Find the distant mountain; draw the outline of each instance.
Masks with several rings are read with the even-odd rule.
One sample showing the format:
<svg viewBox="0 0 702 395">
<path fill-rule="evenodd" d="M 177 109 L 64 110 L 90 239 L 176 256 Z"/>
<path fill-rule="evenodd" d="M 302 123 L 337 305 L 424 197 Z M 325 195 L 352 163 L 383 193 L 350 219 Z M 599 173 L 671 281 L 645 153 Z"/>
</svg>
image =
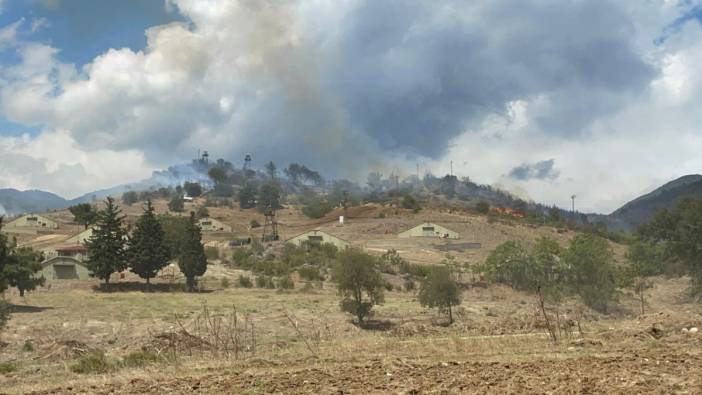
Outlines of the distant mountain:
<svg viewBox="0 0 702 395">
<path fill-rule="evenodd" d="M 649 193 L 639 197 L 629 202 L 609 215 L 604 218 L 609 230 L 617 230 L 630 231 L 651 220 L 659 210 L 666 208 L 672 208 L 680 200 L 684 198 L 702 198 L 702 175 L 695 174 L 683 176 L 660 187 Z"/>
<path fill-rule="evenodd" d="M 16 189 L 0 189 L 0 215 L 12 215 L 30 212 L 41 212 L 66 207 L 66 200 L 58 195 L 48 192 L 37 190 L 20 191 Z"/>
<path fill-rule="evenodd" d="M 61 209 L 80 203 L 90 202 L 110 196 L 120 195 L 126 191 L 141 191 L 155 188 L 182 185 L 185 181 L 198 182 L 205 184 L 210 182 L 207 176 L 190 164 L 174 165 L 163 171 L 155 171 L 150 178 L 138 182 L 116 186 L 111 188 L 91 192 L 74 199 L 65 199 L 53 193 L 37 190 L 20 191 L 15 189 L 0 189 L 0 215 L 12 216 L 21 214 Z"/>
</svg>

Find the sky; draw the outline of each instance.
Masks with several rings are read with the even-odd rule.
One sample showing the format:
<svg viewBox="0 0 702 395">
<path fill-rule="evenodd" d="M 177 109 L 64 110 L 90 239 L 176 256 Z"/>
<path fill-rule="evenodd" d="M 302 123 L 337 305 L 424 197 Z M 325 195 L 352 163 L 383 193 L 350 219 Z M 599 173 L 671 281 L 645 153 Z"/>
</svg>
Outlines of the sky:
<svg viewBox="0 0 702 395">
<path fill-rule="evenodd" d="M 361 181 L 370 170 L 387 174 L 448 173 L 452 164 L 454 174 L 504 189 L 526 199 L 567 208 L 574 193 L 579 211 L 608 213 L 641 194 L 682 175 L 702 172 L 702 27 L 702 2 L 689 0 L 536 0 L 473 2 L 458 0 L 61 0 L 0 0 L 0 187 L 45 190 L 70 198 L 94 190 L 146 178 L 155 170 L 193 159 L 199 149 L 237 164 L 250 152 L 257 167 L 272 159 L 281 166 L 297 160 L 330 177 L 345 177 Z"/>
</svg>

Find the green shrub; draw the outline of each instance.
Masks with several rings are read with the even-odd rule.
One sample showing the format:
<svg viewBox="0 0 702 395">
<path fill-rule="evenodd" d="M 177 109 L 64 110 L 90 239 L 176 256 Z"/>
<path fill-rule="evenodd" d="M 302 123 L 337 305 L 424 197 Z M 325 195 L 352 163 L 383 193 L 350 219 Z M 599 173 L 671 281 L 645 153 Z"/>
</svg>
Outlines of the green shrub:
<svg viewBox="0 0 702 395">
<path fill-rule="evenodd" d="M 128 354 L 122 358 L 122 366 L 127 367 L 140 367 L 148 364 L 152 364 L 160 362 L 163 359 L 155 353 L 150 351 L 138 351 Z"/>
<path fill-rule="evenodd" d="M 402 274 L 408 274 L 414 277 L 422 278 L 427 276 L 430 270 L 429 266 L 413 264 L 403 260 L 399 265 L 399 272 Z"/>
<path fill-rule="evenodd" d="M 210 260 L 216 260 L 220 258 L 219 249 L 216 247 L 205 247 L 205 254 L 207 259 Z"/>
<path fill-rule="evenodd" d="M 75 373 L 84 374 L 101 374 L 109 372 L 112 368 L 112 366 L 102 351 L 94 351 L 82 356 L 76 361 L 76 363 L 70 366 L 70 370 Z"/>
<path fill-rule="evenodd" d="M 252 253 L 246 249 L 241 248 L 235 250 L 232 255 L 232 261 L 234 266 L 246 270 L 250 269 L 253 265 L 254 258 Z"/>
<path fill-rule="evenodd" d="M 386 216 L 384 212 L 382 212 L 378 214 L 378 218 L 381 219 L 387 218 L 386 217 Z"/>
<path fill-rule="evenodd" d="M 310 293 L 314 292 L 314 286 L 310 282 L 306 283 L 305 284 L 299 291 L 303 293 Z"/>
<path fill-rule="evenodd" d="M 404 289 L 408 292 L 413 291 L 416 289 L 416 285 L 414 281 L 410 278 L 409 278 L 405 280 L 404 285 Z"/>
<path fill-rule="evenodd" d="M 278 288 L 281 289 L 294 289 L 294 283 L 291 277 L 287 276 L 288 277 L 284 277 L 278 281 Z"/>
<path fill-rule="evenodd" d="M 226 288 L 225 289 L 230 287 L 230 282 L 228 278 L 227 277 L 223 277 L 220 281 L 220 284 L 222 288 Z"/>
<path fill-rule="evenodd" d="M 0 300 L 0 332 L 2 332 L 10 318 L 10 304 L 3 300 Z"/>
<path fill-rule="evenodd" d="M 270 256 L 268 259 L 256 261 L 256 262 L 251 269 L 254 273 L 261 273 L 268 276 L 283 276 L 288 275 L 290 271 L 288 266 L 285 262 L 276 260 Z"/>
<path fill-rule="evenodd" d="M 7 374 L 15 372 L 18 368 L 17 364 L 13 362 L 0 362 L 0 374 Z"/>
<path fill-rule="evenodd" d="M 394 288 L 393 284 L 388 281 L 385 281 L 384 286 L 384 287 L 388 292 L 393 290 Z"/>
<path fill-rule="evenodd" d="M 402 207 L 406 209 L 415 209 L 419 208 L 418 202 L 416 200 L 412 195 L 408 194 L 405 194 L 403 198 L 401 204 Z"/>
<path fill-rule="evenodd" d="M 316 219 L 324 217 L 325 215 L 333 210 L 333 206 L 324 198 L 319 197 L 315 197 L 306 202 L 306 204 L 301 208 L 302 213 L 311 218 Z"/>
<path fill-rule="evenodd" d="M 260 288 L 264 288 L 271 289 L 275 288 L 275 285 L 271 277 L 263 275 L 260 275 L 255 278 L 256 287 Z"/>
<path fill-rule="evenodd" d="M 25 352 L 30 352 L 34 351 L 34 348 L 31 342 L 32 341 L 26 340 L 23 345 L 22 347 L 22 351 Z"/>
<path fill-rule="evenodd" d="M 477 212 L 483 214 L 487 214 L 490 210 L 490 205 L 488 202 L 481 200 L 476 204 L 475 208 Z"/>
<path fill-rule="evenodd" d="M 250 222 L 250 226 L 252 229 L 261 227 L 261 224 L 256 219 L 252 219 Z"/>
<path fill-rule="evenodd" d="M 242 275 L 241 274 L 238 278 L 238 286 L 241 288 L 252 288 L 253 286 L 253 284 L 250 278 L 246 276 Z"/>
<path fill-rule="evenodd" d="M 312 281 L 318 280 L 322 280 L 325 278 L 321 274 L 319 268 L 312 266 L 303 266 L 297 270 L 301 278 Z"/>
</svg>

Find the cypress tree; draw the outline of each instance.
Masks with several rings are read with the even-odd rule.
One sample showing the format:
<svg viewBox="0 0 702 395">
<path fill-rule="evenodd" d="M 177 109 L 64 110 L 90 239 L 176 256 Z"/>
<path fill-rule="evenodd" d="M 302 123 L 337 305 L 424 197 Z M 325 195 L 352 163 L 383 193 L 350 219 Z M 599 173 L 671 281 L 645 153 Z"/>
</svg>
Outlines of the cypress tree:
<svg viewBox="0 0 702 395">
<path fill-rule="evenodd" d="M 196 276 L 201 276 L 207 271 L 207 261 L 204 248 L 201 242 L 201 228 L 197 225 L 194 213 L 192 211 L 185 230 L 185 235 L 179 259 L 179 268 L 186 278 L 186 283 L 189 291 L 194 291 L 196 284 Z"/>
<path fill-rule="evenodd" d="M 124 218 L 121 214 L 121 210 L 115 205 L 113 198 L 109 197 L 106 200 L 106 207 L 98 213 L 96 224 L 92 235 L 86 243 L 89 255 L 87 266 L 94 276 L 105 281 L 105 285 L 109 283 L 110 276 L 114 273 L 126 269 L 125 256 L 124 241 L 126 233 L 122 226 Z"/>
<path fill-rule="evenodd" d="M 163 228 L 157 219 L 151 201 L 147 200 L 143 213 L 137 222 L 134 230 L 130 239 L 129 239 L 127 252 L 129 260 L 129 266 L 131 271 L 146 280 L 147 290 L 150 286 L 150 279 L 155 277 L 159 270 L 166 266 L 170 258 L 168 249 L 165 242 L 165 236 Z"/>
</svg>

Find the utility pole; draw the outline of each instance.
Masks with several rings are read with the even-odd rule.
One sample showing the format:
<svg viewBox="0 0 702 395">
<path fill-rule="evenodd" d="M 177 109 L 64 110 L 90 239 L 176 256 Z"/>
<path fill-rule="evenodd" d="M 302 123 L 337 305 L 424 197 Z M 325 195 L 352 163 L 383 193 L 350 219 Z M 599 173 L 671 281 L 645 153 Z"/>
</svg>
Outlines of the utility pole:
<svg viewBox="0 0 702 395">
<path fill-rule="evenodd" d="M 453 176 L 453 162 L 451 159 L 450 164 L 450 175 Z"/>
<path fill-rule="evenodd" d="M 574 193 L 571 197 L 572 203 L 572 214 L 574 218 L 575 216 L 575 200 L 576 196 Z"/>
</svg>

